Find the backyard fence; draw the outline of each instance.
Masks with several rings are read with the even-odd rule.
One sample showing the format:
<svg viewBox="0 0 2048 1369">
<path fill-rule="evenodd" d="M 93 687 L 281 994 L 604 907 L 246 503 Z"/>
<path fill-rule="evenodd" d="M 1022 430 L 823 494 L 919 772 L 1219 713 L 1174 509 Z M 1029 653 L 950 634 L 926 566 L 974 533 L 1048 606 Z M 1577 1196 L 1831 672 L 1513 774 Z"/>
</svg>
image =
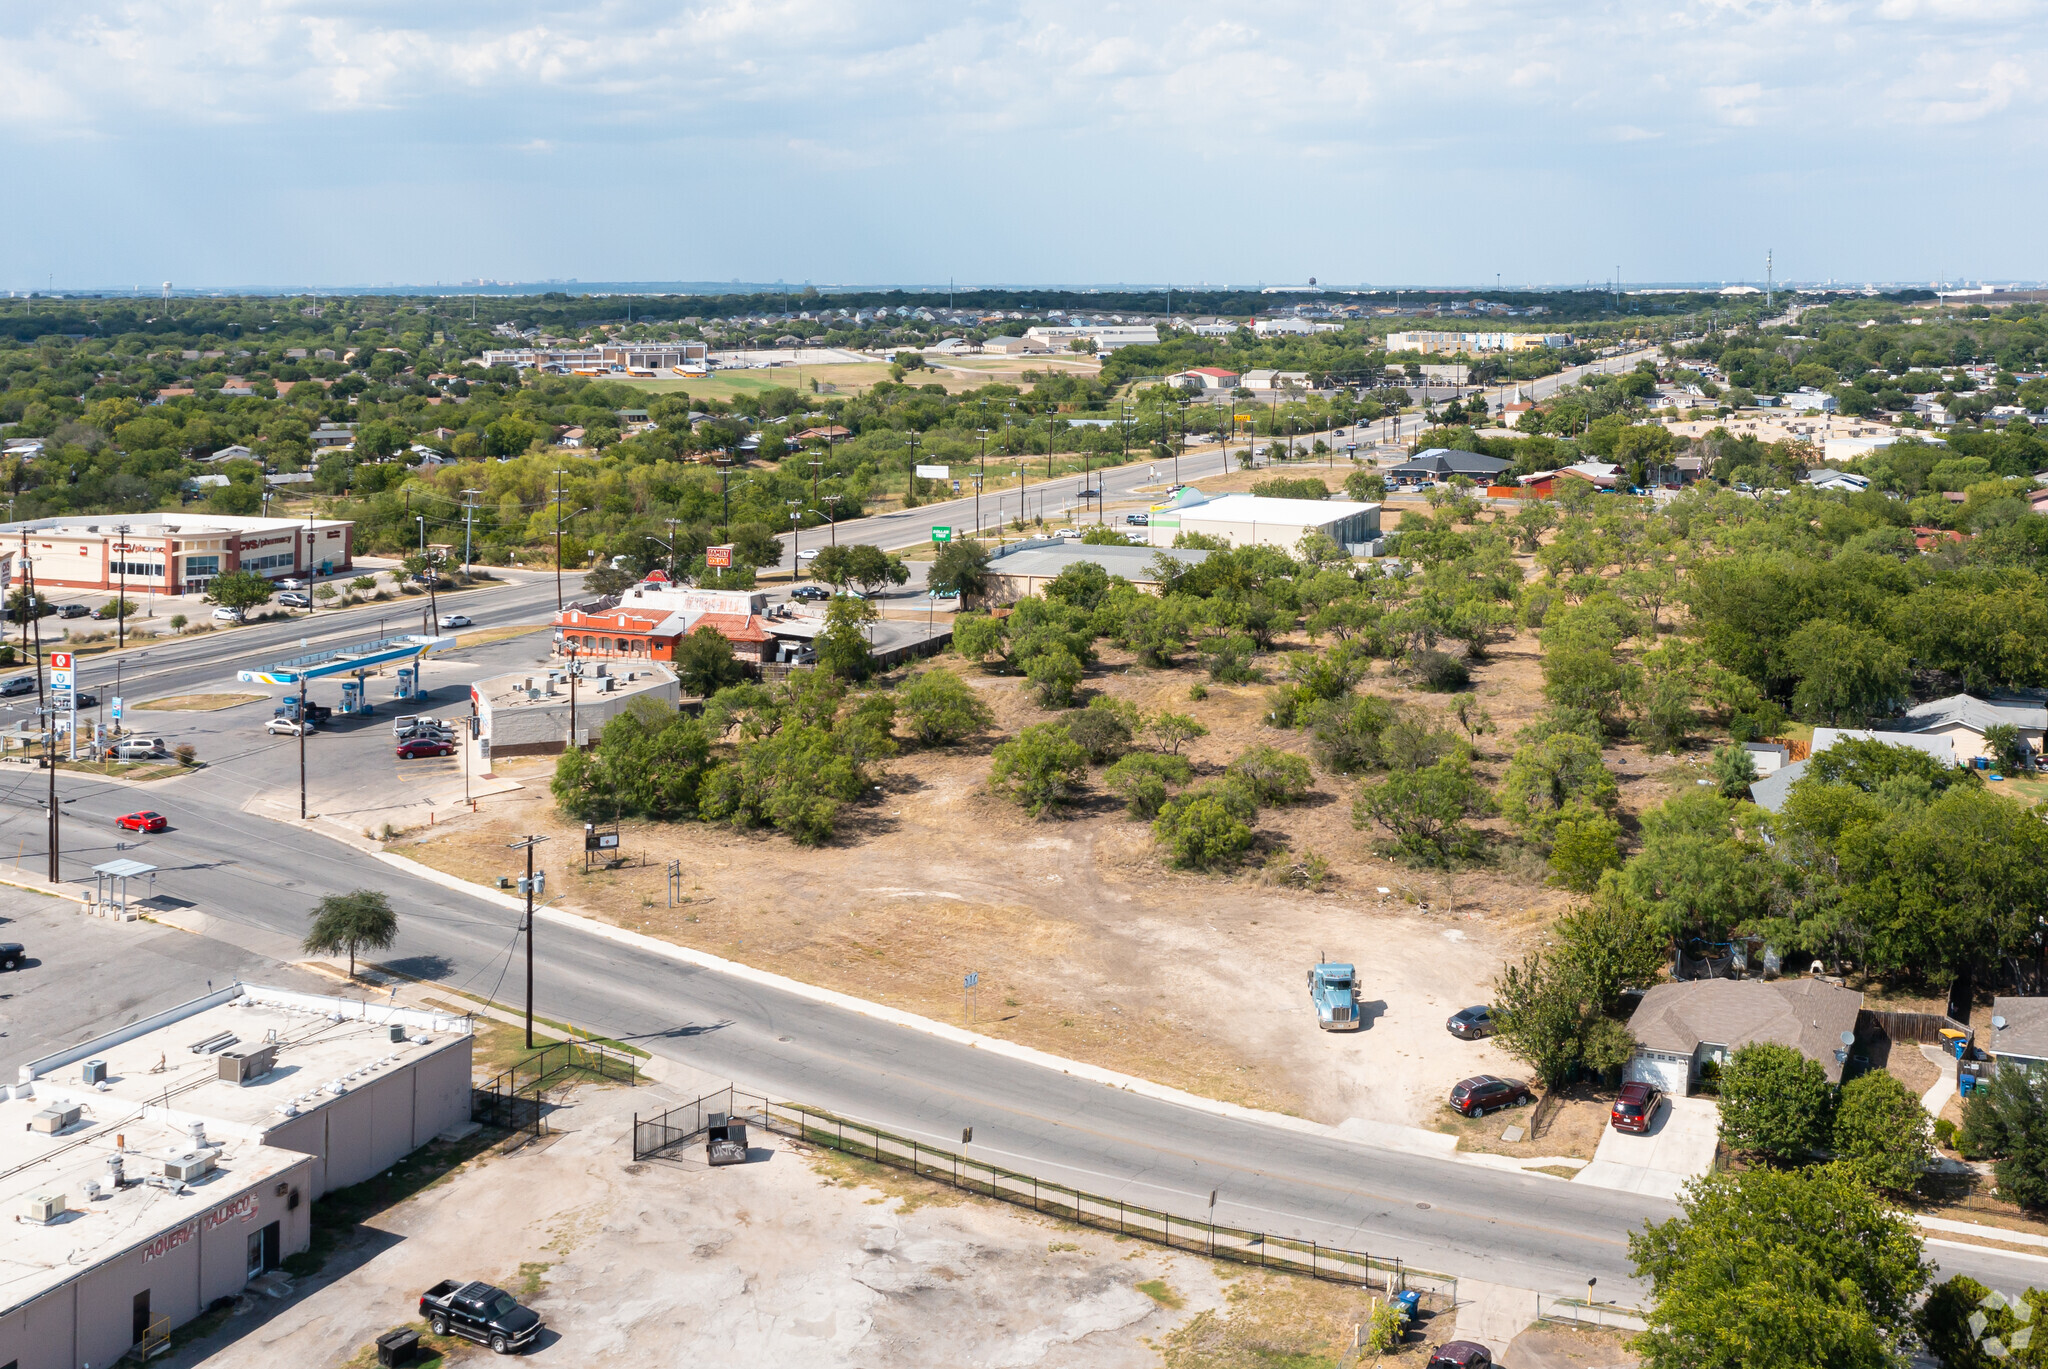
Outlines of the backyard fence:
<svg viewBox="0 0 2048 1369">
<path fill-rule="evenodd" d="M 552 1044 L 488 1080 L 472 1085 L 472 1121 L 538 1136 L 547 1134 L 545 1091 L 571 1075 L 633 1085 L 637 1083 L 637 1064 L 630 1055 L 587 1042 L 567 1041 Z"/>
<path fill-rule="evenodd" d="M 1942 1029 L 1951 1029 L 1967 1033 L 1970 1029 L 1965 1025 L 1943 1014 L 1886 1011 L 1863 1009 L 1858 1013 L 1859 1036 L 1874 1028 L 1891 1041 L 1940 1043 Z"/>
<path fill-rule="evenodd" d="M 1214 1223 L 1095 1194 L 894 1134 L 817 1109 L 773 1102 L 727 1089 L 650 1118 L 634 1117 L 634 1160 L 664 1155 L 702 1133 L 714 1111 L 789 1138 L 847 1154 L 1081 1225 L 1249 1266 L 1393 1292 L 1412 1288 L 1456 1300 L 1457 1276 L 1416 1268 L 1393 1258 Z"/>
</svg>

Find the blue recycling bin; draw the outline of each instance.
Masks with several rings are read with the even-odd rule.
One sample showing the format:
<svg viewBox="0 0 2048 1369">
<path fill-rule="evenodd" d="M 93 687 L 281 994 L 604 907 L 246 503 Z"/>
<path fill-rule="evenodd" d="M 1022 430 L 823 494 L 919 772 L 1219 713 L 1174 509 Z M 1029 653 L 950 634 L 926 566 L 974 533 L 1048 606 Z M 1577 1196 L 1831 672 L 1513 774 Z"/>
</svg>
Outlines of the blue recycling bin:
<svg viewBox="0 0 2048 1369">
<path fill-rule="evenodd" d="M 1413 1290 L 1407 1290 L 1394 1295 L 1392 1299 L 1393 1305 L 1399 1308 L 1404 1320 L 1413 1320 L 1419 1308 L 1420 1292 Z"/>
</svg>

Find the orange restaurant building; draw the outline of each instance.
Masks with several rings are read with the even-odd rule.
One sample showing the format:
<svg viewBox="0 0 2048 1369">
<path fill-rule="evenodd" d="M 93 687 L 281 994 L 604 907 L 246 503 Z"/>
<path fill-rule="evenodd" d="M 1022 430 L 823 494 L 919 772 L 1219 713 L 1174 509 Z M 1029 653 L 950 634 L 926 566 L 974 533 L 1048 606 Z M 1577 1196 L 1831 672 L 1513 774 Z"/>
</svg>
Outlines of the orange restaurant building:
<svg viewBox="0 0 2048 1369">
<path fill-rule="evenodd" d="M 691 589 L 670 584 L 658 570 L 650 580 L 625 591 L 615 602 L 610 596 L 567 606 L 555 619 L 557 654 L 573 651 L 580 657 L 673 661 L 677 641 L 701 627 L 713 627 L 733 644 L 735 659 L 756 663 L 772 659 L 777 638 L 764 624 L 765 596 L 757 592 Z"/>
</svg>

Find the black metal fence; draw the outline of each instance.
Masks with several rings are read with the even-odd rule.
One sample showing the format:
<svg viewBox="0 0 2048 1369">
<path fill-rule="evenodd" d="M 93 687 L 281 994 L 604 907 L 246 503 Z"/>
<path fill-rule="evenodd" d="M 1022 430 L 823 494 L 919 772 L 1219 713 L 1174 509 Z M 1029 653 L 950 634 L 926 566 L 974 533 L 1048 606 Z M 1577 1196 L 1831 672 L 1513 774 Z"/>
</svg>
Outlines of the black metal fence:
<svg viewBox="0 0 2048 1369">
<path fill-rule="evenodd" d="M 720 1112 L 798 1141 L 838 1151 L 1077 1224 L 1259 1268 L 1396 1292 L 1412 1287 L 1456 1300 L 1457 1276 L 1411 1267 L 1402 1260 L 1211 1222 L 1092 1193 L 896 1135 L 828 1112 L 742 1094 L 730 1087 L 652 1118 L 634 1118 L 634 1158 L 643 1159 L 667 1153 L 704 1130 L 709 1113 Z"/>
<path fill-rule="evenodd" d="M 472 1086 L 472 1119 L 483 1124 L 538 1136 L 547 1134 L 545 1090 L 571 1076 L 636 1085 L 638 1063 L 629 1055 L 590 1042 L 555 1042 L 486 1081 Z"/>
</svg>

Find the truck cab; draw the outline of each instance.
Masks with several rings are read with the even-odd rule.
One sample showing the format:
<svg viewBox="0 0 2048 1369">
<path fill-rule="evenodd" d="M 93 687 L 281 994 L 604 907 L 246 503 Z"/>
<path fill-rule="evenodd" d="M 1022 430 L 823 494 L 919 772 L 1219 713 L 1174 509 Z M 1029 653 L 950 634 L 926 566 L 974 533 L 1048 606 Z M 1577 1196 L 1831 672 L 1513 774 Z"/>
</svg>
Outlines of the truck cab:
<svg viewBox="0 0 2048 1369">
<path fill-rule="evenodd" d="M 1353 964 L 1324 962 L 1313 966 L 1306 975 L 1309 992 L 1317 1013 L 1319 1027 L 1324 1030 L 1341 1029 L 1356 1029 L 1360 1024 L 1356 981 Z"/>
</svg>

